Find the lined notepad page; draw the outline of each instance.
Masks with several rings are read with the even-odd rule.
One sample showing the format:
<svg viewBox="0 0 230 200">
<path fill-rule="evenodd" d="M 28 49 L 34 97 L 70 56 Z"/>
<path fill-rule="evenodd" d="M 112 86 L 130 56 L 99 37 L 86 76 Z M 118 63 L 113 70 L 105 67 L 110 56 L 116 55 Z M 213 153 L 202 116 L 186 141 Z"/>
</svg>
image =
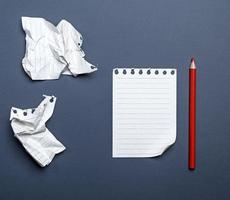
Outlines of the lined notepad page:
<svg viewBox="0 0 230 200">
<path fill-rule="evenodd" d="M 177 78 L 176 69 L 144 69 L 118 68 L 113 70 L 113 157 L 152 157 L 160 155 L 171 145 L 175 142 L 176 138 L 176 83 Z"/>
</svg>

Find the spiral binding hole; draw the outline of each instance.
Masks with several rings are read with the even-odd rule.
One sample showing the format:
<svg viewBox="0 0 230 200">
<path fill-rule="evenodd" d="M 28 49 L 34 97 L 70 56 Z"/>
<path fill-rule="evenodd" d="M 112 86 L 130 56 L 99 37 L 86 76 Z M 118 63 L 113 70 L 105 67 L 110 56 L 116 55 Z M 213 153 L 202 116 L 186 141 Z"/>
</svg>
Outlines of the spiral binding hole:
<svg viewBox="0 0 230 200">
<path fill-rule="evenodd" d="M 127 74 L 127 70 L 125 69 L 124 68 L 122 72 L 125 76 Z M 131 69 L 130 74 L 134 75 L 135 73 L 135 69 Z M 151 73 L 151 69 L 148 69 L 146 72 L 146 74 L 150 75 L 152 72 Z M 171 70 L 169 73 L 172 75 L 176 74 L 175 73 L 175 70 Z M 158 75 L 159 74 L 159 70 L 156 70 L 152 73 L 155 73 L 155 75 Z M 114 72 L 115 74 L 119 74 L 119 70 L 117 69 L 115 69 Z M 141 68 L 138 73 L 141 75 L 143 74 L 143 70 Z M 161 73 L 164 75 L 168 74 L 167 73 L 167 71 L 165 70 Z"/>
</svg>

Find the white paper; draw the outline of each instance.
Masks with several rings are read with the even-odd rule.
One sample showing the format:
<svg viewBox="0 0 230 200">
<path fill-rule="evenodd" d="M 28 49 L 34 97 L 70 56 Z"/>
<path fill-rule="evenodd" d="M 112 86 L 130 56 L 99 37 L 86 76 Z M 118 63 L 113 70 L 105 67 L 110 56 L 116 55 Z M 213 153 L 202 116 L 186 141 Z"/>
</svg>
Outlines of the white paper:
<svg viewBox="0 0 230 200">
<path fill-rule="evenodd" d="M 47 165 L 51 162 L 55 155 L 65 150 L 64 145 L 58 141 L 55 137 L 47 128 L 45 123 L 49 120 L 53 113 L 56 101 L 56 97 L 43 95 L 46 98 L 42 101 L 37 108 L 25 109 L 21 109 L 13 107 L 11 109 L 10 118 L 11 122 L 11 126 L 14 132 L 14 136 L 20 141 L 28 153 L 37 161 L 39 165 L 43 167 Z"/>
<path fill-rule="evenodd" d="M 83 39 L 82 35 L 66 20 L 61 20 L 56 27 L 54 25 L 42 18 L 28 17 L 22 17 L 22 27 L 26 34 L 26 50 L 25 55 L 22 61 L 22 64 L 25 71 L 30 77 L 33 80 L 45 80 L 58 79 L 61 74 L 71 75 L 76 76 L 79 74 L 91 73 L 97 70 L 95 66 L 88 62 L 84 59 L 85 55 L 82 49 L 81 50 Z"/>
<path fill-rule="evenodd" d="M 113 69 L 113 157 L 152 157 L 161 155 L 167 148 L 175 142 L 176 138 L 176 69 L 134 69 L 126 68 L 122 69 Z"/>
</svg>

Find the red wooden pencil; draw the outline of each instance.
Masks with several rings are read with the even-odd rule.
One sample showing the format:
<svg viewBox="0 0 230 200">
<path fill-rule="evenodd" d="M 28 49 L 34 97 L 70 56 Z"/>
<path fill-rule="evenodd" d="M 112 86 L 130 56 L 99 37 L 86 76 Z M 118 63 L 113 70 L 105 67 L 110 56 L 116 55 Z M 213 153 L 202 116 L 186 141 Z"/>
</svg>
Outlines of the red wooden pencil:
<svg viewBox="0 0 230 200">
<path fill-rule="evenodd" d="M 189 70 L 189 168 L 190 170 L 194 170 L 196 166 L 196 67 L 194 58 L 192 58 Z"/>
</svg>

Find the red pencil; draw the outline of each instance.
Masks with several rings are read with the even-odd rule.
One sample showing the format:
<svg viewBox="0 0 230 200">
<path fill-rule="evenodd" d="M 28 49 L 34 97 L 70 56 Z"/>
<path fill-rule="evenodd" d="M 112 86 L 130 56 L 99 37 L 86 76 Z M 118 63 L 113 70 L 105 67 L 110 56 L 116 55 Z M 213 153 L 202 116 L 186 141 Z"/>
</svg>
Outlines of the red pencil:
<svg viewBox="0 0 230 200">
<path fill-rule="evenodd" d="M 194 170 L 196 166 L 196 67 L 194 58 L 192 58 L 189 70 L 189 168 L 190 170 Z"/>
</svg>

